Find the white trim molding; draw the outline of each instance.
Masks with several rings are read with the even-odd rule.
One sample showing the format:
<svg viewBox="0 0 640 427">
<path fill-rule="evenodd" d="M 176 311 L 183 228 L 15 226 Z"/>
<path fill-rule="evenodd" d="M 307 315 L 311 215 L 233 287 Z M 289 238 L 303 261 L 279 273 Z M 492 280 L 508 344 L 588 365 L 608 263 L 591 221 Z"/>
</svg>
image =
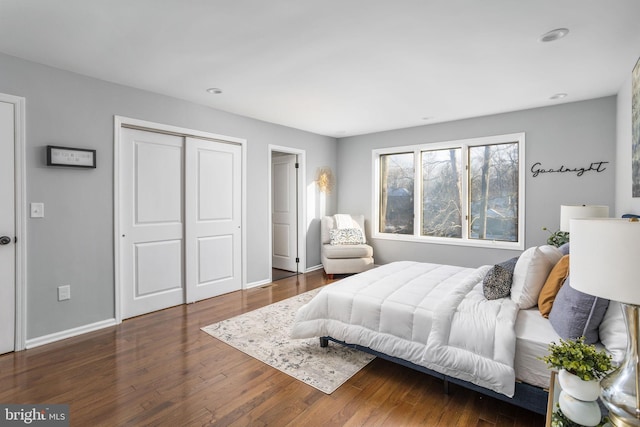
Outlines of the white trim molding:
<svg viewBox="0 0 640 427">
<path fill-rule="evenodd" d="M 264 279 L 266 280 L 262 280 L 249 283 L 246 285 L 245 289 L 251 289 L 271 284 L 273 282 L 269 279 Z"/>
<path fill-rule="evenodd" d="M 109 319 L 105 320 L 62 331 L 28 340 L 26 343 L 26 348 L 29 349 L 58 341 L 102 329 L 116 325 L 115 319 Z"/>
</svg>

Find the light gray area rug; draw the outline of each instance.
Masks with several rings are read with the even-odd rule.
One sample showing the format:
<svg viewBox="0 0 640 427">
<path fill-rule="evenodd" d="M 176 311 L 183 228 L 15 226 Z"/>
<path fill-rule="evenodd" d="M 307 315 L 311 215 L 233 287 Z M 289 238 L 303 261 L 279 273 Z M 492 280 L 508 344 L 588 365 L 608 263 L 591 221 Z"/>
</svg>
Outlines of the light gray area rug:
<svg viewBox="0 0 640 427">
<path fill-rule="evenodd" d="M 373 355 L 332 343 L 324 349 L 320 347 L 318 338 L 306 339 L 290 339 L 289 334 L 298 308 L 307 303 L 319 290 L 317 289 L 202 328 L 204 332 L 269 365 L 329 395 L 361 369 L 374 359 Z"/>
</svg>

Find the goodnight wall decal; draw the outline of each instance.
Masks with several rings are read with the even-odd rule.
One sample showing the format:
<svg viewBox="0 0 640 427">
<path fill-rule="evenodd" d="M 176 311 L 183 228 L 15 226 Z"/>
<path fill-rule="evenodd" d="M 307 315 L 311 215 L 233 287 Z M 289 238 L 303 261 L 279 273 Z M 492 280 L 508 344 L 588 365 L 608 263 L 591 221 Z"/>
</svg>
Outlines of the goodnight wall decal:
<svg viewBox="0 0 640 427">
<path fill-rule="evenodd" d="M 586 172 L 593 172 L 600 173 L 606 170 L 606 167 L 604 166 L 610 162 L 604 161 L 600 161 L 598 162 L 592 162 L 589 166 L 583 167 L 569 167 L 562 165 L 557 168 L 543 168 L 541 162 L 537 162 L 533 164 L 530 170 L 534 178 L 541 174 L 558 173 L 575 173 L 579 177 L 583 176 Z"/>
</svg>

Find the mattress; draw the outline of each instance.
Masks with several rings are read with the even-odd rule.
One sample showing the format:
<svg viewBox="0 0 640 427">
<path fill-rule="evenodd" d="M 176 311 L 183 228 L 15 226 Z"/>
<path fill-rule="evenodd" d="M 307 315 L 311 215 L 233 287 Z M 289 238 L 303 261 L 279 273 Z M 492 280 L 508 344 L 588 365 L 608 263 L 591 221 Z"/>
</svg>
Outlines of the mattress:
<svg viewBox="0 0 640 427">
<path fill-rule="evenodd" d="M 519 311 L 516 322 L 516 347 L 514 367 L 517 380 L 523 382 L 543 388 L 548 388 L 550 383 L 551 370 L 539 358 L 548 354 L 548 344 L 553 341 L 558 342 L 560 338 L 551 325 L 548 319 L 546 319 L 539 313 L 538 306 L 533 308 Z"/>
</svg>

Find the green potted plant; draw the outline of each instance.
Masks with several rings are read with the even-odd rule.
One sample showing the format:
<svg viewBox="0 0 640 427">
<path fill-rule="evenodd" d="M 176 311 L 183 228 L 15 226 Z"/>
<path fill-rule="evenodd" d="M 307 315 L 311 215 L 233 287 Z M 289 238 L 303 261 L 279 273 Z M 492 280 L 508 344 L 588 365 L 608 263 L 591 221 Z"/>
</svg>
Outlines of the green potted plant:
<svg viewBox="0 0 640 427">
<path fill-rule="evenodd" d="M 595 346 L 584 343 L 584 336 L 574 340 L 560 340 L 559 344 L 553 342 L 548 346 L 549 354 L 541 359 L 551 368 L 559 369 L 559 381 L 562 388 L 577 399 L 584 401 L 592 401 L 598 398 L 600 391 L 599 382 L 613 367 L 611 357 L 604 350 L 598 351 Z"/>
<path fill-rule="evenodd" d="M 549 231 L 550 235 L 547 240 L 547 244 L 557 247 L 559 247 L 568 242 L 569 242 L 569 232 L 559 230 L 553 233 L 545 227 L 543 227 L 543 231 Z"/>
</svg>

